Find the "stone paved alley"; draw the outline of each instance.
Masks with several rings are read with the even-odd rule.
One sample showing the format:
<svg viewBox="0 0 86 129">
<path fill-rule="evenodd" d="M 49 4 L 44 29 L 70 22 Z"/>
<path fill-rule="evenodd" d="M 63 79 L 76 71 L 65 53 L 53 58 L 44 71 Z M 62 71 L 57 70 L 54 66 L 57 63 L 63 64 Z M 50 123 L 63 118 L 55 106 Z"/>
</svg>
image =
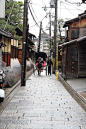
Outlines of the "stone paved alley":
<svg viewBox="0 0 86 129">
<path fill-rule="evenodd" d="M 26 83 L 26 87 L 21 87 L 19 91 L 16 94 L 2 113 L 0 117 L 0 129 L 86 129 L 86 113 L 77 102 L 73 99 L 60 82 L 61 81 L 56 80 L 56 79 L 55 75 L 47 76 L 44 75 L 43 72 L 41 76 L 36 75 L 32 75 L 27 81 Z"/>
</svg>

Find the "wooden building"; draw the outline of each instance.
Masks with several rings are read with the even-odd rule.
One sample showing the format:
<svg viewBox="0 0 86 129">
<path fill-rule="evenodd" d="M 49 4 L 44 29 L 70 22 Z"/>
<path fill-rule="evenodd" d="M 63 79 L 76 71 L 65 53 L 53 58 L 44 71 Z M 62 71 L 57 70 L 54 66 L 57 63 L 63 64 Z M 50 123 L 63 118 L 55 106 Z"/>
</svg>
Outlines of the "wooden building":
<svg viewBox="0 0 86 129">
<path fill-rule="evenodd" d="M 84 36 L 86 36 L 86 11 L 83 13 L 78 15 L 78 17 L 74 19 L 67 21 L 65 23 L 63 27 L 65 28 L 65 39 L 67 42 L 78 38 Z"/>
<path fill-rule="evenodd" d="M 12 54 L 11 45 L 11 40 L 15 40 L 16 43 L 16 40 L 11 33 L 9 33 L 1 29 L 0 30 L 0 40 L 7 45 L 5 46 L 7 47 L 2 47 L 2 51 L 3 57 L 2 56 L 3 59 L 2 60 L 7 64 L 5 65 L 10 66 L 10 60 L 12 56 L 13 52 Z"/>
<path fill-rule="evenodd" d="M 30 33 L 28 33 L 28 38 L 27 51 L 27 59 L 32 58 L 33 60 L 33 55 L 34 53 L 33 54 L 34 48 L 34 44 L 35 46 L 34 41 L 35 35 L 34 35 Z M 18 43 L 18 58 L 21 65 L 22 62 L 22 48 L 23 36 L 23 32 L 18 28 L 16 28 L 16 32 L 18 32 L 15 34 L 21 38 Z"/>
<path fill-rule="evenodd" d="M 1 29 L 0 30 L 0 40 L 7 45 L 5 46 L 7 47 L 2 47 L 3 55 L 3 59 L 2 59 L 6 64 L 8 66 L 12 65 L 11 64 L 11 59 L 13 58 L 14 59 L 18 59 L 21 65 L 22 61 L 22 42 L 23 36 L 22 38 L 23 32 L 18 28 L 16 28 L 16 34 L 13 36 L 12 34 L 5 31 Z M 34 48 L 34 37 L 36 36 L 30 33 L 28 33 L 28 37 L 27 52 L 27 60 L 29 57 L 33 58 Z M 18 40 L 14 37 L 15 35 L 20 37 L 20 40 Z"/>
<path fill-rule="evenodd" d="M 86 10 L 84 13 L 79 15 L 78 18 L 73 19 L 69 21 L 65 22 L 64 26 L 66 29 L 66 38 L 65 36 L 67 42 L 66 42 L 61 45 L 62 47 L 62 74 L 64 78 L 71 78 L 86 77 Z"/>
</svg>

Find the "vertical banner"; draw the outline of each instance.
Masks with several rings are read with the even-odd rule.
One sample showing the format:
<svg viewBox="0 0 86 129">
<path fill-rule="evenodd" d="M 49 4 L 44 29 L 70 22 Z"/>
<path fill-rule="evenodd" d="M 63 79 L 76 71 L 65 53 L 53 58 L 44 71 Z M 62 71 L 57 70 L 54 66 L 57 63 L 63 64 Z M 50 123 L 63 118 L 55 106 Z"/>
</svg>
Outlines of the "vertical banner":
<svg viewBox="0 0 86 129">
<path fill-rule="evenodd" d="M 0 18 L 5 18 L 5 0 L 0 0 Z"/>
</svg>

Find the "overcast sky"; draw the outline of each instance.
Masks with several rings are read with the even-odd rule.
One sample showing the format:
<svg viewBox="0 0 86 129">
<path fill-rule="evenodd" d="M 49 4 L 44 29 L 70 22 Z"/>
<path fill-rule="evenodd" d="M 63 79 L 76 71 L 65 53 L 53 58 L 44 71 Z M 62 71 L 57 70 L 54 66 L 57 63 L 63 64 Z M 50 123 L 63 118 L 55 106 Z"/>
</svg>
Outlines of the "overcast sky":
<svg viewBox="0 0 86 129">
<path fill-rule="evenodd" d="M 28 13 L 29 23 L 29 32 L 35 34 L 38 38 L 39 32 L 39 28 L 36 24 L 35 22 L 36 21 L 40 27 L 40 21 L 42 21 L 42 26 L 44 31 L 48 33 L 49 33 L 49 30 L 46 31 L 46 27 L 49 27 L 49 15 L 47 15 L 49 12 L 50 11 L 52 12 L 50 13 L 54 16 L 55 9 L 48 8 L 50 7 L 50 0 L 31 0 L 29 5 L 31 9 L 31 11 L 35 19 L 36 20 L 34 21 L 29 10 L 28 8 L 29 14 Z M 83 13 L 84 12 L 86 8 L 86 4 L 82 4 L 79 7 L 79 4 L 76 4 L 80 2 L 81 3 L 81 0 L 58 0 L 58 19 L 60 19 L 60 18 L 65 20 L 66 21 L 70 19 L 72 19 L 79 16 L 77 15 L 81 13 Z M 47 11 L 44 11 L 44 7 L 46 6 L 47 8 L 48 6 Z M 18 1 L 23 1 L 24 3 L 24 0 L 15 0 Z M 52 21 L 54 21 L 54 17 L 52 17 Z M 53 32 L 52 30 L 52 34 L 53 36 Z M 46 15 L 48 16 L 46 17 L 45 17 Z M 73 3 L 76 2 L 75 4 Z M 53 31 L 53 26 L 52 29 Z"/>
</svg>

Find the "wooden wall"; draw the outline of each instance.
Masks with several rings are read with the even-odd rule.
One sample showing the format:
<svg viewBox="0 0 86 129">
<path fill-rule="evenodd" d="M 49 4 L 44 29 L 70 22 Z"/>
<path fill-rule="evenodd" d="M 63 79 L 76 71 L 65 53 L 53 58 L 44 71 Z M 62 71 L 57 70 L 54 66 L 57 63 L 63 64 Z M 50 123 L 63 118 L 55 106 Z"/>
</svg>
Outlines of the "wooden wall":
<svg viewBox="0 0 86 129">
<path fill-rule="evenodd" d="M 73 21 L 72 25 L 71 23 L 68 29 L 68 37 L 69 41 L 74 40 L 72 39 L 76 39 L 83 35 L 84 31 L 86 30 L 86 18 L 82 18 L 84 19 L 78 19 L 77 21 Z M 71 35 L 74 29 L 75 33 L 75 35 L 78 35 L 73 37 L 75 38 L 70 37 L 72 36 Z M 84 29 L 85 27 L 85 30 Z"/>
<path fill-rule="evenodd" d="M 62 73 L 64 78 L 66 79 L 66 70 L 67 60 L 66 62 L 67 58 L 67 54 L 66 56 L 67 52 L 67 46 L 66 46 L 62 48 Z"/>
<path fill-rule="evenodd" d="M 10 66 L 11 53 L 5 52 L 3 52 L 3 56 L 1 57 L 4 59 L 2 59 L 6 64 L 6 66 Z"/>
<path fill-rule="evenodd" d="M 67 70 L 66 74 L 67 78 L 73 78 L 71 77 L 76 78 L 78 77 L 78 46 L 77 48 L 76 44 L 70 44 L 72 45 L 68 45 L 67 48 L 67 63 L 66 70 L 67 68 L 66 72 Z"/>
<path fill-rule="evenodd" d="M 18 49 L 18 59 L 20 63 L 21 65 L 22 63 L 22 49 Z"/>
<path fill-rule="evenodd" d="M 62 73 L 64 78 L 75 78 L 82 77 L 86 77 L 86 41 L 84 41 L 77 43 L 73 43 L 65 46 L 64 48 L 63 46 L 62 53 Z"/>
<path fill-rule="evenodd" d="M 84 42 L 79 43 L 79 47 L 78 56 L 78 61 L 79 59 L 78 64 L 78 71 L 79 77 L 81 77 L 86 76 L 86 41 L 82 41 Z"/>
</svg>

